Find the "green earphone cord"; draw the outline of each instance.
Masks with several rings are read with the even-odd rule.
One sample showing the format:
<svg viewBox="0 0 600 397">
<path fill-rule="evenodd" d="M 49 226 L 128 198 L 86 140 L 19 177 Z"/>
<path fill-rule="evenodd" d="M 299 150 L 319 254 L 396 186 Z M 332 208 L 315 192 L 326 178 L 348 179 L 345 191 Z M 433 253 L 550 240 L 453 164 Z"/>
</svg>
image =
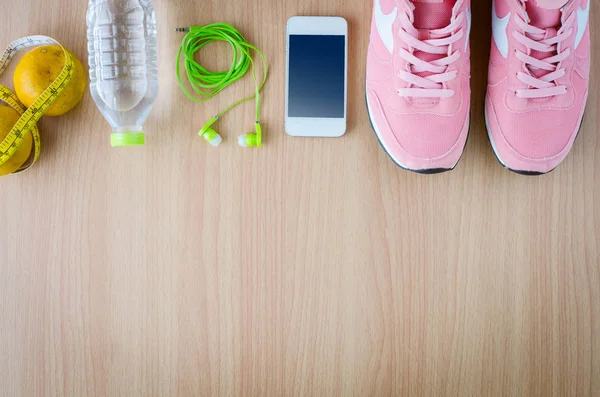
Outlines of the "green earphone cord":
<svg viewBox="0 0 600 397">
<path fill-rule="evenodd" d="M 248 42 L 235 27 L 225 23 L 216 23 L 203 26 L 194 26 L 189 29 L 180 28 L 176 31 L 188 31 L 182 43 L 177 56 L 176 67 L 179 85 L 188 98 L 196 102 L 205 102 L 216 96 L 221 91 L 246 75 L 251 66 L 255 87 L 255 93 L 249 97 L 239 100 L 218 114 L 216 118 L 220 117 L 237 106 L 241 104 L 256 98 L 256 122 L 260 122 L 260 94 L 266 82 L 268 73 L 267 62 L 263 52 Z M 208 70 L 194 60 L 194 54 L 207 45 L 216 41 L 225 41 L 231 45 L 233 52 L 233 59 L 231 67 L 228 71 L 214 72 Z M 262 59 L 264 70 L 264 77 L 259 85 L 255 65 L 250 53 L 251 49 L 257 52 Z M 185 68 L 189 82 L 193 89 L 201 97 L 192 94 L 185 86 L 182 80 L 180 62 L 183 53 L 185 60 Z"/>
</svg>

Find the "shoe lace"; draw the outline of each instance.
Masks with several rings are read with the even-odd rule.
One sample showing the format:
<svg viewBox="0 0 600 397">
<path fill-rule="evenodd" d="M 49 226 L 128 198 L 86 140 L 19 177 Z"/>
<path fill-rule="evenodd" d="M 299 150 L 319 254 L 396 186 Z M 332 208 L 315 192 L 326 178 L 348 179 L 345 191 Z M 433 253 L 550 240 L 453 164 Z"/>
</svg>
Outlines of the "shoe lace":
<svg viewBox="0 0 600 397">
<path fill-rule="evenodd" d="M 398 77 L 408 83 L 410 87 L 398 89 L 398 95 L 405 97 L 448 98 L 455 94 L 453 90 L 447 88 L 446 83 L 455 79 L 458 74 L 457 70 L 449 71 L 449 67 L 462 57 L 460 49 L 452 50 L 451 46 L 465 36 L 463 29 L 457 30 L 461 25 L 466 17 L 464 11 L 446 27 L 441 29 L 433 29 L 429 31 L 431 39 L 419 40 L 419 32 L 414 26 L 414 15 L 404 12 L 400 16 L 401 28 L 398 32 L 400 38 L 408 45 L 409 50 L 400 47 L 399 56 L 407 62 L 407 68 L 399 70 Z M 447 56 L 427 62 L 414 55 L 415 49 L 430 54 Z M 460 7 L 464 0 L 459 0 L 455 7 Z M 411 12 L 416 7 L 410 2 Z"/>
<path fill-rule="evenodd" d="M 527 48 L 527 54 L 516 49 L 516 56 L 524 65 L 523 71 L 517 73 L 517 77 L 520 81 L 529 86 L 529 88 L 516 90 L 516 95 L 521 98 L 529 99 L 550 97 L 567 94 L 567 89 L 566 85 L 559 85 L 557 81 L 566 74 L 565 68 L 561 67 L 561 62 L 570 56 L 571 48 L 561 49 L 561 43 L 574 33 L 572 27 L 576 16 L 572 12 L 553 37 L 547 38 L 547 31 L 534 26 L 520 16 L 516 16 L 516 22 L 522 31 L 513 31 L 513 37 Z M 549 53 L 554 55 L 543 58 L 536 57 Z M 538 71 L 548 72 L 546 74 L 535 76 Z M 536 55 L 531 51 L 537 51 Z"/>
</svg>

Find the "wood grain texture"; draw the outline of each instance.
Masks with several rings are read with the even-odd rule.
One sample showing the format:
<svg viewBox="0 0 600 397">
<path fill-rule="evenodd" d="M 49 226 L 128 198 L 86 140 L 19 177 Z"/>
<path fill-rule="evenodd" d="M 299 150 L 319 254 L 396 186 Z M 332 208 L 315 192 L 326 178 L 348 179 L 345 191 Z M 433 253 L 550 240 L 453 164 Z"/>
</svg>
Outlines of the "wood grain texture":
<svg viewBox="0 0 600 397">
<path fill-rule="evenodd" d="M 227 396 L 462 396 L 599 397 L 600 393 L 600 141 L 597 131 L 600 81 L 594 80 L 582 133 L 566 162 L 550 175 L 534 178 L 513 175 L 497 164 L 487 140 L 482 114 L 490 41 L 490 0 L 473 0 L 473 94 L 471 139 L 456 171 L 438 176 L 419 176 L 397 169 L 381 150 L 369 126 L 364 103 L 364 69 L 372 4 L 365 0 L 204 0 L 155 0 L 159 26 L 161 96 L 146 124 L 148 143 L 144 148 L 110 149 L 109 128 L 88 95 L 74 112 L 57 119 L 44 118 L 40 124 L 44 147 L 40 164 L 27 173 L 0 180 L 0 396 L 155 397 Z M 340 140 L 286 138 L 283 127 L 285 22 L 289 16 L 302 15 L 343 15 L 350 23 L 350 132 Z M 236 136 L 252 130 L 253 107 L 250 103 L 225 116 L 218 125 L 227 142 L 216 151 L 194 134 L 209 117 L 252 88 L 248 79 L 204 106 L 189 102 L 175 85 L 174 60 L 181 37 L 172 28 L 221 20 L 234 24 L 267 54 L 272 73 L 266 88 L 263 118 L 268 137 L 262 150 L 238 149 Z M 0 44 L 34 32 L 56 38 L 86 61 L 85 0 L 2 0 Z M 592 9 L 594 53 L 600 51 L 600 8 Z M 230 53 L 216 49 L 203 55 L 209 63 L 224 64 Z M 594 57 L 593 71 L 600 68 L 598 57 Z"/>
</svg>

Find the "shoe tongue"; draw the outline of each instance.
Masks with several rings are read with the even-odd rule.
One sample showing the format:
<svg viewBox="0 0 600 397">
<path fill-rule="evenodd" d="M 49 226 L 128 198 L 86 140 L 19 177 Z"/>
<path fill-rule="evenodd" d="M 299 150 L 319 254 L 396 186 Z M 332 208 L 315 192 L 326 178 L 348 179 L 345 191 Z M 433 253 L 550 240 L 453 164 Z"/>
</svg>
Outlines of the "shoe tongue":
<svg viewBox="0 0 600 397">
<path fill-rule="evenodd" d="M 412 0 L 414 7 L 414 26 L 419 32 L 419 40 L 438 38 L 431 35 L 431 30 L 441 29 L 447 26 L 451 23 L 452 14 L 452 10 L 456 0 Z M 444 57 L 447 55 L 432 54 L 416 50 L 413 54 L 418 58 L 430 62 Z M 432 74 L 428 72 L 415 73 L 423 78 Z"/>
<path fill-rule="evenodd" d="M 418 29 L 440 29 L 449 25 L 451 21 L 452 11 L 455 1 L 453 0 L 412 0 L 415 7 L 414 12 L 414 26 Z"/>
<path fill-rule="evenodd" d="M 530 24 L 541 29 L 554 28 L 558 28 L 561 22 L 561 11 L 562 5 L 568 1 L 562 0 L 553 2 L 549 0 L 530 0 L 526 7 L 527 13 L 531 21 Z M 555 3 L 555 7 L 548 7 L 548 3 Z"/>
<path fill-rule="evenodd" d="M 571 0 L 530 0 L 530 3 L 531 2 L 539 7 L 550 10 L 557 10 L 561 8 L 569 2 Z"/>
<path fill-rule="evenodd" d="M 560 26 L 561 22 L 561 8 L 570 0 L 529 0 L 526 6 L 527 13 L 530 19 L 530 25 L 545 30 L 545 34 L 539 37 L 534 35 L 530 35 L 533 39 L 538 40 L 547 39 L 556 36 L 557 30 Z M 534 58 L 541 59 L 555 55 L 555 53 L 545 53 L 533 50 L 531 54 Z M 539 78 L 551 72 L 539 69 L 531 71 L 532 75 Z"/>
</svg>

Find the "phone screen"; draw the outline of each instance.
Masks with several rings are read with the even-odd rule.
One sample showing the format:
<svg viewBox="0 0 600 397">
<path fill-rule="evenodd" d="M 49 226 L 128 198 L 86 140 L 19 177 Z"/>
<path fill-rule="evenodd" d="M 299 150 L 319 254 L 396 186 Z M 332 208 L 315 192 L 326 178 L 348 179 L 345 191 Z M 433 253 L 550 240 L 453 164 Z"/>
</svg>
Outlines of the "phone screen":
<svg viewBox="0 0 600 397">
<path fill-rule="evenodd" d="M 288 117 L 329 118 L 345 118 L 345 75 L 346 71 L 345 52 L 345 35 L 289 35 L 289 82 Z"/>
</svg>

